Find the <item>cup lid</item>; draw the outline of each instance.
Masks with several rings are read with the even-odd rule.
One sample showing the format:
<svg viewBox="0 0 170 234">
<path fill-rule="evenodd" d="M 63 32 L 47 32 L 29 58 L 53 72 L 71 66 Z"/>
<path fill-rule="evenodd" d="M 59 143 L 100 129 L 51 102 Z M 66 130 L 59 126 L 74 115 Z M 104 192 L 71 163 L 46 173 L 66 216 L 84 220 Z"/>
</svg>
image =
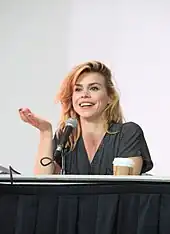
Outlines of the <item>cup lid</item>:
<svg viewBox="0 0 170 234">
<path fill-rule="evenodd" d="M 134 163 L 132 159 L 128 158 L 120 158 L 118 157 L 114 159 L 112 163 L 114 166 L 122 166 L 133 167 Z"/>
</svg>

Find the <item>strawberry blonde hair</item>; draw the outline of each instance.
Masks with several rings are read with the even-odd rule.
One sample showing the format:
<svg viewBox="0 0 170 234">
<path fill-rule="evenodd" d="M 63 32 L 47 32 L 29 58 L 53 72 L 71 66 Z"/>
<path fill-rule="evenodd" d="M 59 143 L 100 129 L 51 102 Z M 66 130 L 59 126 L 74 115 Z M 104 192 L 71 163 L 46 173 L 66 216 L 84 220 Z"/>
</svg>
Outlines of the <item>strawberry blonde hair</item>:
<svg viewBox="0 0 170 234">
<path fill-rule="evenodd" d="M 74 85 L 75 85 L 77 81 L 80 76 L 81 75 L 85 73 L 91 73 L 91 72 L 100 74 L 104 77 L 105 81 L 105 85 L 108 95 L 112 101 L 108 104 L 103 112 L 106 131 L 107 131 L 109 124 L 114 123 L 123 123 L 123 116 L 119 101 L 119 96 L 114 85 L 112 81 L 112 75 L 110 70 L 107 66 L 102 63 L 98 61 L 90 61 L 85 63 L 84 63 L 74 67 L 64 80 L 61 86 L 59 93 L 57 94 L 56 101 L 61 103 L 62 110 L 59 125 L 58 131 L 56 132 L 60 133 L 64 129 L 65 125 L 65 121 L 69 118 L 76 118 L 78 121 L 78 125 L 76 129 L 77 130 L 74 130 L 69 139 L 68 145 L 73 149 L 76 144 L 79 137 L 81 133 L 81 128 L 79 119 L 79 115 L 74 111 L 72 104 L 72 97 Z"/>
</svg>

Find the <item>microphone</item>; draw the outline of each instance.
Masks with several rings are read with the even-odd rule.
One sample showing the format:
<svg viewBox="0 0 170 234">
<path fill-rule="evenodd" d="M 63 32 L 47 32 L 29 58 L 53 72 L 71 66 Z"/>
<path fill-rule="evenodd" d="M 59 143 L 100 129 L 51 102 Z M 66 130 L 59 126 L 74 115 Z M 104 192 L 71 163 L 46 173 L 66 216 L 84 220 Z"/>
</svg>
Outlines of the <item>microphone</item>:
<svg viewBox="0 0 170 234">
<path fill-rule="evenodd" d="M 65 126 L 65 128 L 63 134 L 62 133 L 61 138 L 59 142 L 60 142 L 57 146 L 57 147 L 54 153 L 54 159 L 61 167 L 61 155 L 69 138 L 69 137 L 73 130 L 74 129 L 77 127 L 77 119 L 70 118 L 66 121 Z"/>
</svg>

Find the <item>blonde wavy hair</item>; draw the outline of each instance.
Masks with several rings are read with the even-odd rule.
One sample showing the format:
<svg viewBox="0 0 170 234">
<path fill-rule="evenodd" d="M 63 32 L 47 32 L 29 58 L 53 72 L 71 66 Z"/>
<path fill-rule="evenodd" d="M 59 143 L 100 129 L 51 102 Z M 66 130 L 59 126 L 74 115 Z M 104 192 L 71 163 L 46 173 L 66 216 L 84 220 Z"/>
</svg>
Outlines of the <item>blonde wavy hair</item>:
<svg viewBox="0 0 170 234">
<path fill-rule="evenodd" d="M 61 104 L 62 109 L 61 116 L 57 133 L 58 133 L 62 132 L 65 126 L 65 121 L 69 118 L 76 118 L 78 121 L 78 126 L 73 132 L 69 138 L 68 146 L 72 149 L 74 148 L 81 133 L 81 128 L 80 123 L 79 116 L 74 110 L 72 104 L 72 97 L 74 85 L 75 85 L 77 81 L 80 76 L 81 75 L 85 73 L 92 73 L 90 72 L 102 74 L 101 75 L 105 78 L 105 84 L 108 95 L 112 101 L 112 102 L 108 104 L 103 112 L 104 120 L 105 127 L 107 132 L 109 124 L 114 123 L 123 123 L 123 116 L 122 111 L 120 105 L 118 92 L 117 92 L 115 87 L 112 81 L 112 74 L 109 68 L 104 64 L 98 61 L 91 61 L 84 63 L 74 67 L 64 80 L 62 84 L 59 92 L 56 97 L 56 102 L 60 102 Z"/>
</svg>

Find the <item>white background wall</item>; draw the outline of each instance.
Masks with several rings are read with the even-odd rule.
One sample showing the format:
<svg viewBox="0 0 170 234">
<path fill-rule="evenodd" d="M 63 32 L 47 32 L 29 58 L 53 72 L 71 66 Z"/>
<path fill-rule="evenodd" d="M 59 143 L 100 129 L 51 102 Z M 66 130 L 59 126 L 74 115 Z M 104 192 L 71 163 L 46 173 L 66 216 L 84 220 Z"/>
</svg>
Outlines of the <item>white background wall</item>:
<svg viewBox="0 0 170 234">
<path fill-rule="evenodd" d="M 170 163 L 169 142 L 170 94 L 169 89 L 170 83 L 169 79 L 170 29 L 170 2 L 166 0 L 105 0 L 64 0 L 60 1 L 46 0 L 0 0 L 0 101 L 1 112 L 0 125 L 1 132 L 0 137 L 1 146 L 0 157 L 0 164 L 6 166 L 11 165 L 24 174 L 31 174 L 38 142 L 38 131 L 20 121 L 17 110 L 20 106 L 28 107 L 38 114 L 51 120 L 55 129 L 58 120 L 59 106 L 54 105 L 54 98 L 59 84 L 73 65 L 89 60 L 94 59 L 103 61 L 113 70 L 118 88 L 120 90 L 121 100 L 126 119 L 140 124 L 144 131 L 155 166 L 151 173 L 170 176 L 168 161 Z"/>
</svg>

